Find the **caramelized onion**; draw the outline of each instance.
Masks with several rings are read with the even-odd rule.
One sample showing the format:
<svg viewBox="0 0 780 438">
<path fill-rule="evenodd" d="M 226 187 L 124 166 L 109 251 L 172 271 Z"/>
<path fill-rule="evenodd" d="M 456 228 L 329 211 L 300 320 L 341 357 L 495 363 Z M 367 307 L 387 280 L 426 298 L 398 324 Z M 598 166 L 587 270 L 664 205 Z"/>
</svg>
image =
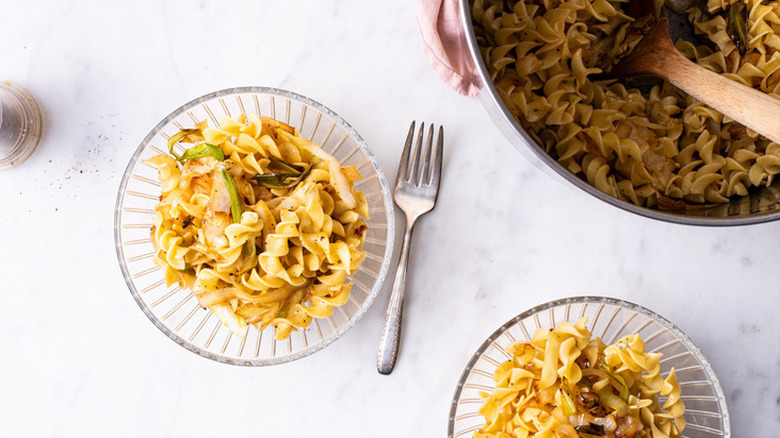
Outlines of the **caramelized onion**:
<svg viewBox="0 0 780 438">
<path fill-rule="evenodd" d="M 589 424 L 589 418 L 588 420 L 589 415 L 581 412 L 576 414 L 568 416 L 570 424 L 574 427 L 579 427 L 584 426 Z"/>
<path fill-rule="evenodd" d="M 626 416 L 618 417 L 617 422 L 616 420 L 617 426 L 615 433 L 616 438 L 635 438 L 638 432 L 641 425 L 638 419 L 632 416 L 628 415 Z"/>
<path fill-rule="evenodd" d="M 231 212 L 231 200 L 229 191 L 225 179 L 220 177 L 216 173 L 212 175 L 212 188 L 210 204 L 211 210 L 222 213 L 227 213 Z"/>
<path fill-rule="evenodd" d="M 231 288 L 225 288 L 214 291 L 206 291 L 195 294 L 201 307 L 205 308 L 213 305 L 223 303 L 236 297 L 235 288 L 229 287 Z"/>
<path fill-rule="evenodd" d="M 603 425 L 605 431 L 609 432 L 613 432 L 617 430 L 617 425 L 616 421 L 613 416 L 611 414 L 606 417 L 605 416 L 605 421 Z"/>
</svg>

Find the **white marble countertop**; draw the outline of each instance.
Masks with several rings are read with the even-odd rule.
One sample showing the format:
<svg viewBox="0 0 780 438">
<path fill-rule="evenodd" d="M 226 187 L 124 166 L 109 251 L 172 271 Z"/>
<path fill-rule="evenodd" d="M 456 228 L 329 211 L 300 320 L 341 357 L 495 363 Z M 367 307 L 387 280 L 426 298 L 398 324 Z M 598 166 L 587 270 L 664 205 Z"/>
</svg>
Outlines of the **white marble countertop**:
<svg viewBox="0 0 780 438">
<path fill-rule="evenodd" d="M 780 426 L 780 268 L 780 223 L 731 228 L 705 228 L 672 225 L 628 214 L 558 182 L 526 161 L 500 133 L 477 100 L 458 96 L 436 77 L 421 49 L 413 2 L 263 1 L 154 2 L 34 1 L 4 3 L 0 26 L 3 49 L 0 78 L 21 85 L 37 97 L 46 116 L 45 136 L 37 153 L 21 167 L 0 171 L 0 289 L 5 300 L 0 309 L 0 435 L 9 437 L 160 436 L 311 436 L 444 437 L 451 399 L 464 365 L 483 340 L 509 318 L 535 305 L 561 297 L 588 294 L 619 297 L 650 308 L 678 325 L 702 350 L 718 373 L 729 404 L 733 436 L 776 436 Z M 351 123 L 366 140 L 392 182 L 408 124 L 413 119 L 442 123 L 446 130 L 444 174 L 438 207 L 418 224 L 408 282 L 405 333 L 399 361 L 392 376 L 379 375 L 375 368 L 376 347 L 389 295 L 389 281 L 365 317 L 329 348 L 296 362 L 267 368 L 243 368 L 212 362 L 177 346 L 150 323 L 134 302 L 120 274 L 113 242 L 113 214 L 118 183 L 135 148 L 154 125 L 178 105 L 214 90 L 248 84 L 289 89 L 324 103 Z"/>
</svg>

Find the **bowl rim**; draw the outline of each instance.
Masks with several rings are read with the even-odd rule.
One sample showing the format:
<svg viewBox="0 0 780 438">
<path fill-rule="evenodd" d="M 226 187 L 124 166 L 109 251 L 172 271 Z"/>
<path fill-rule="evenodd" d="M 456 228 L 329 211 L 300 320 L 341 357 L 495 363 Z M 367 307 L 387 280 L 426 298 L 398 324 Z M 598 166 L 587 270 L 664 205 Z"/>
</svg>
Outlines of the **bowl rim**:
<svg viewBox="0 0 780 438">
<path fill-rule="evenodd" d="M 512 138 L 504 132 L 510 143 L 523 154 L 525 150 L 531 152 L 535 158 L 541 161 L 545 169 L 551 170 L 566 181 L 596 198 L 620 209 L 637 215 L 665 222 L 682 225 L 719 227 L 749 225 L 770 222 L 780 219 L 780 210 L 741 216 L 723 217 L 690 216 L 657 210 L 646 207 L 641 207 L 626 201 L 610 196 L 573 174 L 562 166 L 541 148 L 528 134 L 506 108 L 492 80 L 480 53 L 472 23 L 470 4 L 474 0 L 459 0 L 461 24 L 471 58 L 475 65 L 482 87 L 479 95 L 484 105 L 491 111 L 496 111 L 502 118 L 507 128 L 511 129 L 516 137 Z M 517 144 L 518 138 L 522 144 L 523 149 Z M 494 124 L 498 123 L 492 116 Z M 484 98 L 487 91 L 488 98 Z"/>
<path fill-rule="evenodd" d="M 676 325 L 657 313 L 640 305 L 621 299 L 604 296 L 584 295 L 557 299 L 535 306 L 513 317 L 499 327 L 479 346 L 466 365 L 458 381 L 450 406 L 450 411 L 448 419 L 448 437 L 453 438 L 456 413 L 459 399 L 463 390 L 465 382 L 476 363 L 485 351 L 507 330 L 522 320 L 544 311 L 564 305 L 577 304 L 607 304 L 622 307 L 642 314 L 663 325 L 685 345 L 699 362 L 711 380 L 713 388 L 718 400 L 718 405 L 722 412 L 722 417 L 724 428 L 723 438 L 729 438 L 731 434 L 730 419 L 728 411 L 726 398 L 714 369 L 701 351 L 686 334 L 679 329 Z"/>
<path fill-rule="evenodd" d="M 201 356 L 218 362 L 240 366 L 264 366 L 281 364 L 303 358 L 323 349 L 339 338 L 362 318 L 374 302 L 385 280 L 393 253 L 395 229 L 394 218 L 394 211 L 389 184 L 376 157 L 356 130 L 345 120 L 329 108 L 315 100 L 294 92 L 278 88 L 258 86 L 241 86 L 214 91 L 191 100 L 177 108 L 160 121 L 143 139 L 129 160 L 118 189 L 114 213 L 114 242 L 118 261 L 126 284 L 136 303 L 151 322 L 169 338 L 184 348 Z M 362 305 L 353 316 L 340 327 L 315 344 L 311 344 L 299 351 L 287 355 L 264 359 L 238 359 L 210 352 L 195 345 L 180 336 L 160 321 L 141 298 L 140 294 L 131 279 L 131 275 L 125 260 L 124 249 L 122 244 L 120 223 L 124 199 L 133 169 L 148 144 L 168 123 L 194 106 L 217 98 L 247 93 L 269 95 L 286 98 L 300 102 L 329 117 L 352 137 L 371 163 L 376 172 L 379 183 L 382 188 L 382 197 L 386 207 L 385 217 L 387 224 L 385 251 L 374 285 Z"/>
</svg>

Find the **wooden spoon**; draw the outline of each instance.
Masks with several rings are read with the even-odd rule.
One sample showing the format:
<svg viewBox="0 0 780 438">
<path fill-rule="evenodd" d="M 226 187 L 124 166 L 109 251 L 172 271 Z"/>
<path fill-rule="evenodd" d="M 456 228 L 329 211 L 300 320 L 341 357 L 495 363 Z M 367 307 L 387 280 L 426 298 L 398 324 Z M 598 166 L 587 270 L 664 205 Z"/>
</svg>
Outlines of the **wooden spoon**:
<svg viewBox="0 0 780 438">
<path fill-rule="evenodd" d="M 685 57 L 676 49 L 669 35 L 669 21 L 664 8 L 660 17 L 647 30 L 645 34 L 630 55 L 620 60 L 610 72 L 599 76 L 599 78 L 613 78 L 648 75 L 665 79 L 701 102 L 773 141 L 780 144 L 780 100 L 760 91 L 737 82 L 698 65 Z"/>
</svg>

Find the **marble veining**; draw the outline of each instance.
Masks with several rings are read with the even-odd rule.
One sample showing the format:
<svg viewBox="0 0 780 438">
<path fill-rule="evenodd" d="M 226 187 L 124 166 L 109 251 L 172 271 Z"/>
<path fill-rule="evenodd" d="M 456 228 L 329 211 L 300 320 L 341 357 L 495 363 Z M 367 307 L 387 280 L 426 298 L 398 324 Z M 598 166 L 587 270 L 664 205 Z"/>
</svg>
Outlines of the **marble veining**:
<svg viewBox="0 0 780 438">
<path fill-rule="evenodd" d="M 462 369 L 481 342 L 501 324 L 530 307 L 557 298 L 586 294 L 614 296 L 648 307 L 678 325 L 701 348 L 718 375 L 729 403 L 733 436 L 776 436 L 780 426 L 780 293 L 780 223 L 713 229 L 667 224 L 628 214 L 561 183 L 531 164 L 506 141 L 477 100 L 460 97 L 439 81 L 422 52 L 413 2 L 261 1 L 70 2 L 41 1 L 5 3 L 0 18 L 0 41 L 4 41 L 0 78 L 22 85 L 40 101 L 46 122 L 44 138 L 37 153 L 21 167 L 0 172 L 0 292 L 0 345 L 4 346 L 0 368 L 0 436 L 50 437 L 119 436 L 226 436 L 252 433 L 261 436 L 445 436 L 450 402 Z M 249 369 L 215 363 L 182 349 L 159 332 L 137 308 L 120 275 L 113 244 L 113 212 L 119 180 L 134 149 L 157 122 L 182 103 L 217 89 L 247 85 L 282 87 L 310 97 L 338 112 L 364 137 L 392 183 L 410 120 L 444 124 L 447 144 L 439 204 L 417 227 L 410 268 L 404 337 L 396 370 L 388 377 L 375 372 L 376 348 L 390 289 L 390 280 L 366 316 L 335 343 L 308 358 L 281 366 Z"/>
</svg>

